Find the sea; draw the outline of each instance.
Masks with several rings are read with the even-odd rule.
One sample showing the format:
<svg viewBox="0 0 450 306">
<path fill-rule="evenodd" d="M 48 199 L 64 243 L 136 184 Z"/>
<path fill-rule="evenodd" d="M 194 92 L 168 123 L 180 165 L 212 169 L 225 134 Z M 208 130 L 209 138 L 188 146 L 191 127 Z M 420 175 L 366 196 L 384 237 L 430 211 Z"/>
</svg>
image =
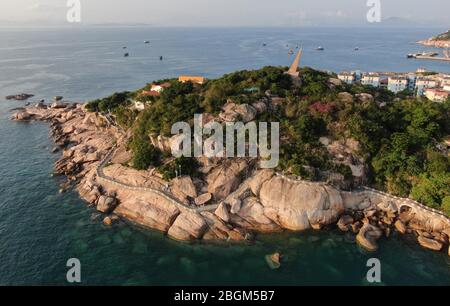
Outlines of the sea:
<svg viewBox="0 0 450 306">
<path fill-rule="evenodd" d="M 49 100 L 58 94 L 70 101 L 83 102 L 109 95 L 115 91 L 135 90 L 154 80 L 186 74 L 215 78 L 236 70 L 259 68 L 268 65 L 288 66 L 294 58 L 288 54 L 289 48 L 303 47 L 304 51 L 300 65 L 337 72 L 345 70 L 410 72 L 422 68 L 433 71 L 450 73 L 450 63 L 407 59 L 405 54 L 435 49 L 418 45 L 414 42 L 447 30 L 436 28 L 165 28 L 141 27 L 84 27 L 67 28 L 0 28 L 0 285 L 73 285 L 67 281 L 67 263 L 70 258 L 79 259 L 81 266 L 81 285 L 382 285 L 450 285 L 450 255 L 422 249 L 415 241 L 395 234 L 390 238 L 379 240 L 379 252 L 367 253 L 355 243 L 353 235 L 342 233 L 333 228 L 322 231 L 292 232 L 257 236 L 255 241 L 242 243 L 180 243 L 171 240 L 161 233 L 121 222 L 111 227 L 103 226 L 101 216 L 77 197 L 75 190 L 60 194 L 57 189 L 63 178 L 52 176 L 53 164 L 59 155 L 50 153 L 52 146 L 47 123 L 27 123 L 10 121 L 11 109 L 24 106 L 25 101 L 6 101 L 5 96 L 24 92 L 36 95 L 28 101 Z M 379 259 L 381 266 L 381 283 L 368 283 L 367 276 L 369 258 Z M 269 269 L 264 256 L 279 251 L 284 257 L 281 267 L 275 270 Z M 315 50 L 322 45 L 323 51 Z"/>
</svg>

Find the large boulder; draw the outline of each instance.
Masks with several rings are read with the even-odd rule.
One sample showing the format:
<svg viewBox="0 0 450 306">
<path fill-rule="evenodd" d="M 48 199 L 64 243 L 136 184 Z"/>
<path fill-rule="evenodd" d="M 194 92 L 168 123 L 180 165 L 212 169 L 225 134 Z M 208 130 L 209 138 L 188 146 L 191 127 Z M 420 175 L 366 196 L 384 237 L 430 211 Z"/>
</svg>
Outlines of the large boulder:
<svg viewBox="0 0 450 306">
<path fill-rule="evenodd" d="M 103 213 L 109 213 L 114 210 L 115 207 L 117 203 L 117 200 L 113 197 L 108 196 L 104 195 L 100 195 L 97 201 L 97 210 Z"/>
<path fill-rule="evenodd" d="M 352 225 L 354 221 L 353 217 L 352 217 L 348 215 L 343 215 L 339 220 L 337 224 L 338 228 L 342 231 L 346 232 L 350 230 L 351 226 Z"/>
<path fill-rule="evenodd" d="M 206 212 L 201 212 L 202 217 L 203 217 L 208 225 L 209 228 L 205 234 L 204 233 L 203 239 L 208 240 L 224 240 L 228 239 L 229 235 L 227 234 L 231 231 L 230 226 L 225 223 L 218 217 L 214 214 L 208 211 L 204 211 Z"/>
<path fill-rule="evenodd" d="M 167 232 L 169 228 L 176 218 L 180 213 L 179 209 L 175 204 L 171 203 L 166 199 L 157 195 L 147 195 L 144 197 L 134 197 L 129 194 L 124 194 L 121 199 L 121 204 L 115 209 L 115 213 L 143 226 L 165 232 Z"/>
<path fill-rule="evenodd" d="M 368 102 L 372 102 L 374 101 L 374 97 L 370 94 L 366 93 L 360 93 L 355 95 L 358 99 L 360 102 L 364 103 Z"/>
<path fill-rule="evenodd" d="M 248 164 L 245 160 L 237 159 L 231 159 L 226 161 L 217 167 L 212 170 L 208 175 L 206 179 L 207 185 L 208 183 L 207 191 L 212 194 L 216 201 L 220 201 L 224 199 L 232 192 L 238 187 L 242 179 L 242 175 L 243 171 L 247 169 Z"/>
<path fill-rule="evenodd" d="M 377 240 L 383 235 L 383 231 L 376 227 L 368 223 L 365 223 L 361 229 L 356 237 L 356 241 L 365 249 L 370 252 L 374 252 L 374 251 L 378 250 L 378 247 Z"/>
<path fill-rule="evenodd" d="M 205 220 L 200 214 L 192 212 L 182 212 L 176 219 L 175 221 L 169 229 L 168 233 L 169 237 L 177 240 L 186 241 L 198 239 L 202 238 L 203 235 L 207 229 L 208 225 Z"/>
<path fill-rule="evenodd" d="M 311 228 L 314 225 L 323 225 L 330 224 L 337 221 L 337 218 L 344 212 L 344 205 L 341 197 L 339 191 L 331 187 L 323 185 L 293 181 L 284 177 L 278 176 L 274 176 L 263 184 L 260 193 L 260 201 L 264 208 L 273 210 L 271 214 L 274 217 L 276 211 L 276 221 L 284 228 L 292 230 L 303 230 Z"/>
<path fill-rule="evenodd" d="M 272 232 L 280 229 L 278 225 L 274 223 L 271 219 L 266 216 L 265 213 L 264 208 L 256 197 L 250 197 L 242 200 L 242 205 L 238 213 L 238 217 L 239 216 L 251 224 L 252 224 L 253 228 L 259 231 L 266 232 Z"/>
<path fill-rule="evenodd" d="M 252 105 L 252 106 L 258 113 L 259 114 L 265 113 L 267 111 L 268 107 L 266 101 L 260 100 L 261 101 L 254 102 Z"/>
<path fill-rule="evenodd" d="M 219 118 L 226 122 L 234 122 L 238 121 L 239 118 L 240 120 L 240 114 L 233 110 L 230 111 L 225 112 L 221 112 L 219 115 Z"/>
<path fill-rule="evenodd" d="M 190 176 L 181 176 L 183 177 L 179 177 L 172 180 L 172 185 L 171 189 L 174 195 L 181 200 L 182 200 L 188 197 L 195 199 L 197 196 L 197 192 L 194 184 Z"/>
<path fill-rule="evenodd" d="M 240 116 L 241 120 L 245 123 L 249 122 L 255 119 L 256 115 L 257 115 L 257 111 L 253 106 L 246 104 L 241 104 L 237 106 L 236 106 L 235 110 Z"/>
<path fill-rule="evenodd" d="M 249 186 L 252 192 L 255 196 L 259 196 L 259 193 L 262 186 L 264 182 L 265 182 L 272 178 L 275 174 L 275 172 L 271 169 L 264 169 L 259 171 L 253 176 L 249 179 Z"/>
<path fill-rule="evenodd" d="M 419 236 L 418 239 L 419 244 L 425 248 L 436 251 L 441 251 L 443 244 L 440 242 L 436 240 L 429 238 L 427 238 L 423 236 Z"/>
<path fill-rule="evenodd" d="M 230 221 L 230 217 L 227 205 L 222 202 L 217 208 L 215 211 L 215 215 L 221 219 L 225 222 L 229 222 Z"/>
<path fill-rule="evenodd" d="M 352 103 L 353 101 L 353 95 L 347 92 L 340 92 L 338 95 L 339 100 L 341 100 L 343 102 L 348 103 Z"/>
<path fill-rule="evenodd" d="M 205 193 L 195 198 L 195 204 L 201 206 L 199 205 L 204 205 L 208 203 L 212 198 L 212 194 L 210 193 Z"/>
<path fill-rule="evenodd" d="M 242 202 L 241 199 L 237 198 L 233 198 L 235 199 L 231 199 L 229 204 L 230 204 L 231 207 L 230 212 L 233 214 L 237 214 L 240 210 L 242 206 L 241 207 Z"/>
<path fill-rule="evenodd" d="M 20 112 L 15 114 L 15 118 L 13 119 L 21 121 L 22 120 L 28 120 L 32 117 L 31 116 L 28 112 L 24 111 L 22 112 Z"/>
<path fill-rule="evenodd" d="M 254 120 L 258 112 L 256 108 L 248 104 L 242 104 L 238 105 L 233 102 L 228 102 L 222 107 L 223 111 L 218 115 L 222 120 L 228 122 L 234 122 L 240 120 L 246 123 Z"/>
<path fill-rule="evenodd" d="M 401 233 L 401 234 L 405 234 L 406 232 L 406 226 L 404 224 L 401 220 L 396 220 L 398 221 L 395 221 L 394 225 L 397 231 Z"/>
</svg>

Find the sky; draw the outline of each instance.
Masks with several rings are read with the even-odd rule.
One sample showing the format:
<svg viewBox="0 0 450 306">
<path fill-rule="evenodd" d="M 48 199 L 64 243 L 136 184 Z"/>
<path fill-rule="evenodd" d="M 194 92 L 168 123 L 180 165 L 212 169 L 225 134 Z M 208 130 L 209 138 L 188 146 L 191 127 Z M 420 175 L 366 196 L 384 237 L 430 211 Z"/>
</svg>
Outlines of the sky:
<svg viewBox="0 0 450 306">
<path fill-rule="evenodd" d="M 197 26 L 201 27 L 222 26 L 262 26 L 267 27 L 290 26 L 318 26 L 368 24 L 366 17 L 369 8 L 366 3 L 373 0 L 79 0 L 81 4 L 81 24 L 145 24 L 157 26 Z M 382 24 L 413 24 L 450 27 L 450 0 L 380 0 Z M 67 4 L 68 0 L 0 0 L 0 25 L 59 24 L 67 23 L 66 18 L 68 9 Z"/>
</svg>

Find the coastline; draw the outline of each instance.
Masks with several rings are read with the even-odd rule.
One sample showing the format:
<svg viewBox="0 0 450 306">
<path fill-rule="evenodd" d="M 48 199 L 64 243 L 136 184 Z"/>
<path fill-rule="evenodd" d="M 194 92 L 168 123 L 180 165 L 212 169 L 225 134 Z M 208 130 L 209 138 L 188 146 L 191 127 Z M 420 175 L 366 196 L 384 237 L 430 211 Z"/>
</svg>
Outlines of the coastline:
<svg viewBox="0 0 450 306">
<path fill-rule="evenodd" d="M 163 231 L 171 238 L 182 241 L 207 240 L 232 240 L 241 241 L 252 238 L 255 234 L 292 230 L 319 229 L 336 224 L 340 230 L 354 233 L 359 244 L 367 250 L 373 251 L 377 249 L 376 239 L 390 236 L 392 230 L 411 235 L 417 235 L 418 242 L 431 249 L 447 250 L 450 231 L 450 220 L 435 211 L 402 199 L 368 190 L 353 192 L 343 192 L 325 184 L 294 180 L 268 170 L 258 170 L 251 174 L 221 200 L 209 205 L 194 207 L 187 206 L 174 195 L 181 193 L 192 193 L 194 190 L 176 190 L 184 186 L 195 187 L 190 178 L 184 177 L 170 184 L 146 171 L 138 171 L 122 166 L 127 154 L 124 149 L 126 133 L 115 126 L 108 116 L 87 112 L 81 104 L 62 107 L 29 107 L 15 114 L 14 120 L 38 120 L 50 122 L 52 136 L 62 155 L 55 165 L 55 174 L 64 175 L 69 179 L 63 189 L 73 184 L 82 198 L 106 215 L 104 223 L 108 225 L 119 217 L 124 218 L 145 227 Z M 225 169 L 235 169 L 239 174 L 248 165 L 247 160 L 228 165 Z"/>
<path fill-rule="evenodd" d="M 450 41 L 446 40 L 441 40 L 429 39 L 425 39 L 427 40 L 422 40 L 417 42 L 417 43 L 425 46 L 429 46 L 437 48 L 444 48 L 442 49 L 450 48 Z"/>
</svg>

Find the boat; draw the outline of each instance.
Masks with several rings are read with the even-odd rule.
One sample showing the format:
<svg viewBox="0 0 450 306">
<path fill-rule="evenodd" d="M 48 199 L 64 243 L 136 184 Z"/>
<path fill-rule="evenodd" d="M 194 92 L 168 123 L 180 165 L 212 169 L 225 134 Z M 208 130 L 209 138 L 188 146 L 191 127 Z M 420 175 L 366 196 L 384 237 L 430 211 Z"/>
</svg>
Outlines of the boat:
<svg viewBox="0 0 450 306">
<path fill-rule="evenodd" d="M 264 48 L 267 44 L 265 43 L 263 43 Z"/>
<path fill-rule="evenodd" d="M 290 49 L 288 53 L 290 55 L 294 54 L 294 53 L 293 49 Z"/>
<path fill-rule="evenodd" d="M 359 50 L 359 47 L 355 47 L 354 50 L 357 51 Z"/>
<path fill-rule="evenodd" d="M 162 61 L 163 60 L 163 56 L 160 56 L 160 61 Z"/>
<path fill-rule="evenodd" d="M 129 57 L 129 53 L 125 53 L 124 56 L 125 57 Z"/>
<path fill-rule="evenodd" d="M 325 49 L 321 46 L 320 46 L 315 49 L 318 51 L 322 51 Z"/>
<path fill-rule="evenodd" d="M 407 58 L 412 58 L 431 57 L 435 57 L 440 54 L 439 53 L 433 52 L 422 52 L 418 53 L 413 53 L 407 54 Z"/>
<path fill-rule="evenodd" d="M 123 46 L 123 49 L 127 49 L 127 47 L 125 46 Z"/>
<path fill-rule="evenodd" d="M 151 42 L 147 40 L 144 41 L 145 44 L 149 44 Z"/>
</svg>

